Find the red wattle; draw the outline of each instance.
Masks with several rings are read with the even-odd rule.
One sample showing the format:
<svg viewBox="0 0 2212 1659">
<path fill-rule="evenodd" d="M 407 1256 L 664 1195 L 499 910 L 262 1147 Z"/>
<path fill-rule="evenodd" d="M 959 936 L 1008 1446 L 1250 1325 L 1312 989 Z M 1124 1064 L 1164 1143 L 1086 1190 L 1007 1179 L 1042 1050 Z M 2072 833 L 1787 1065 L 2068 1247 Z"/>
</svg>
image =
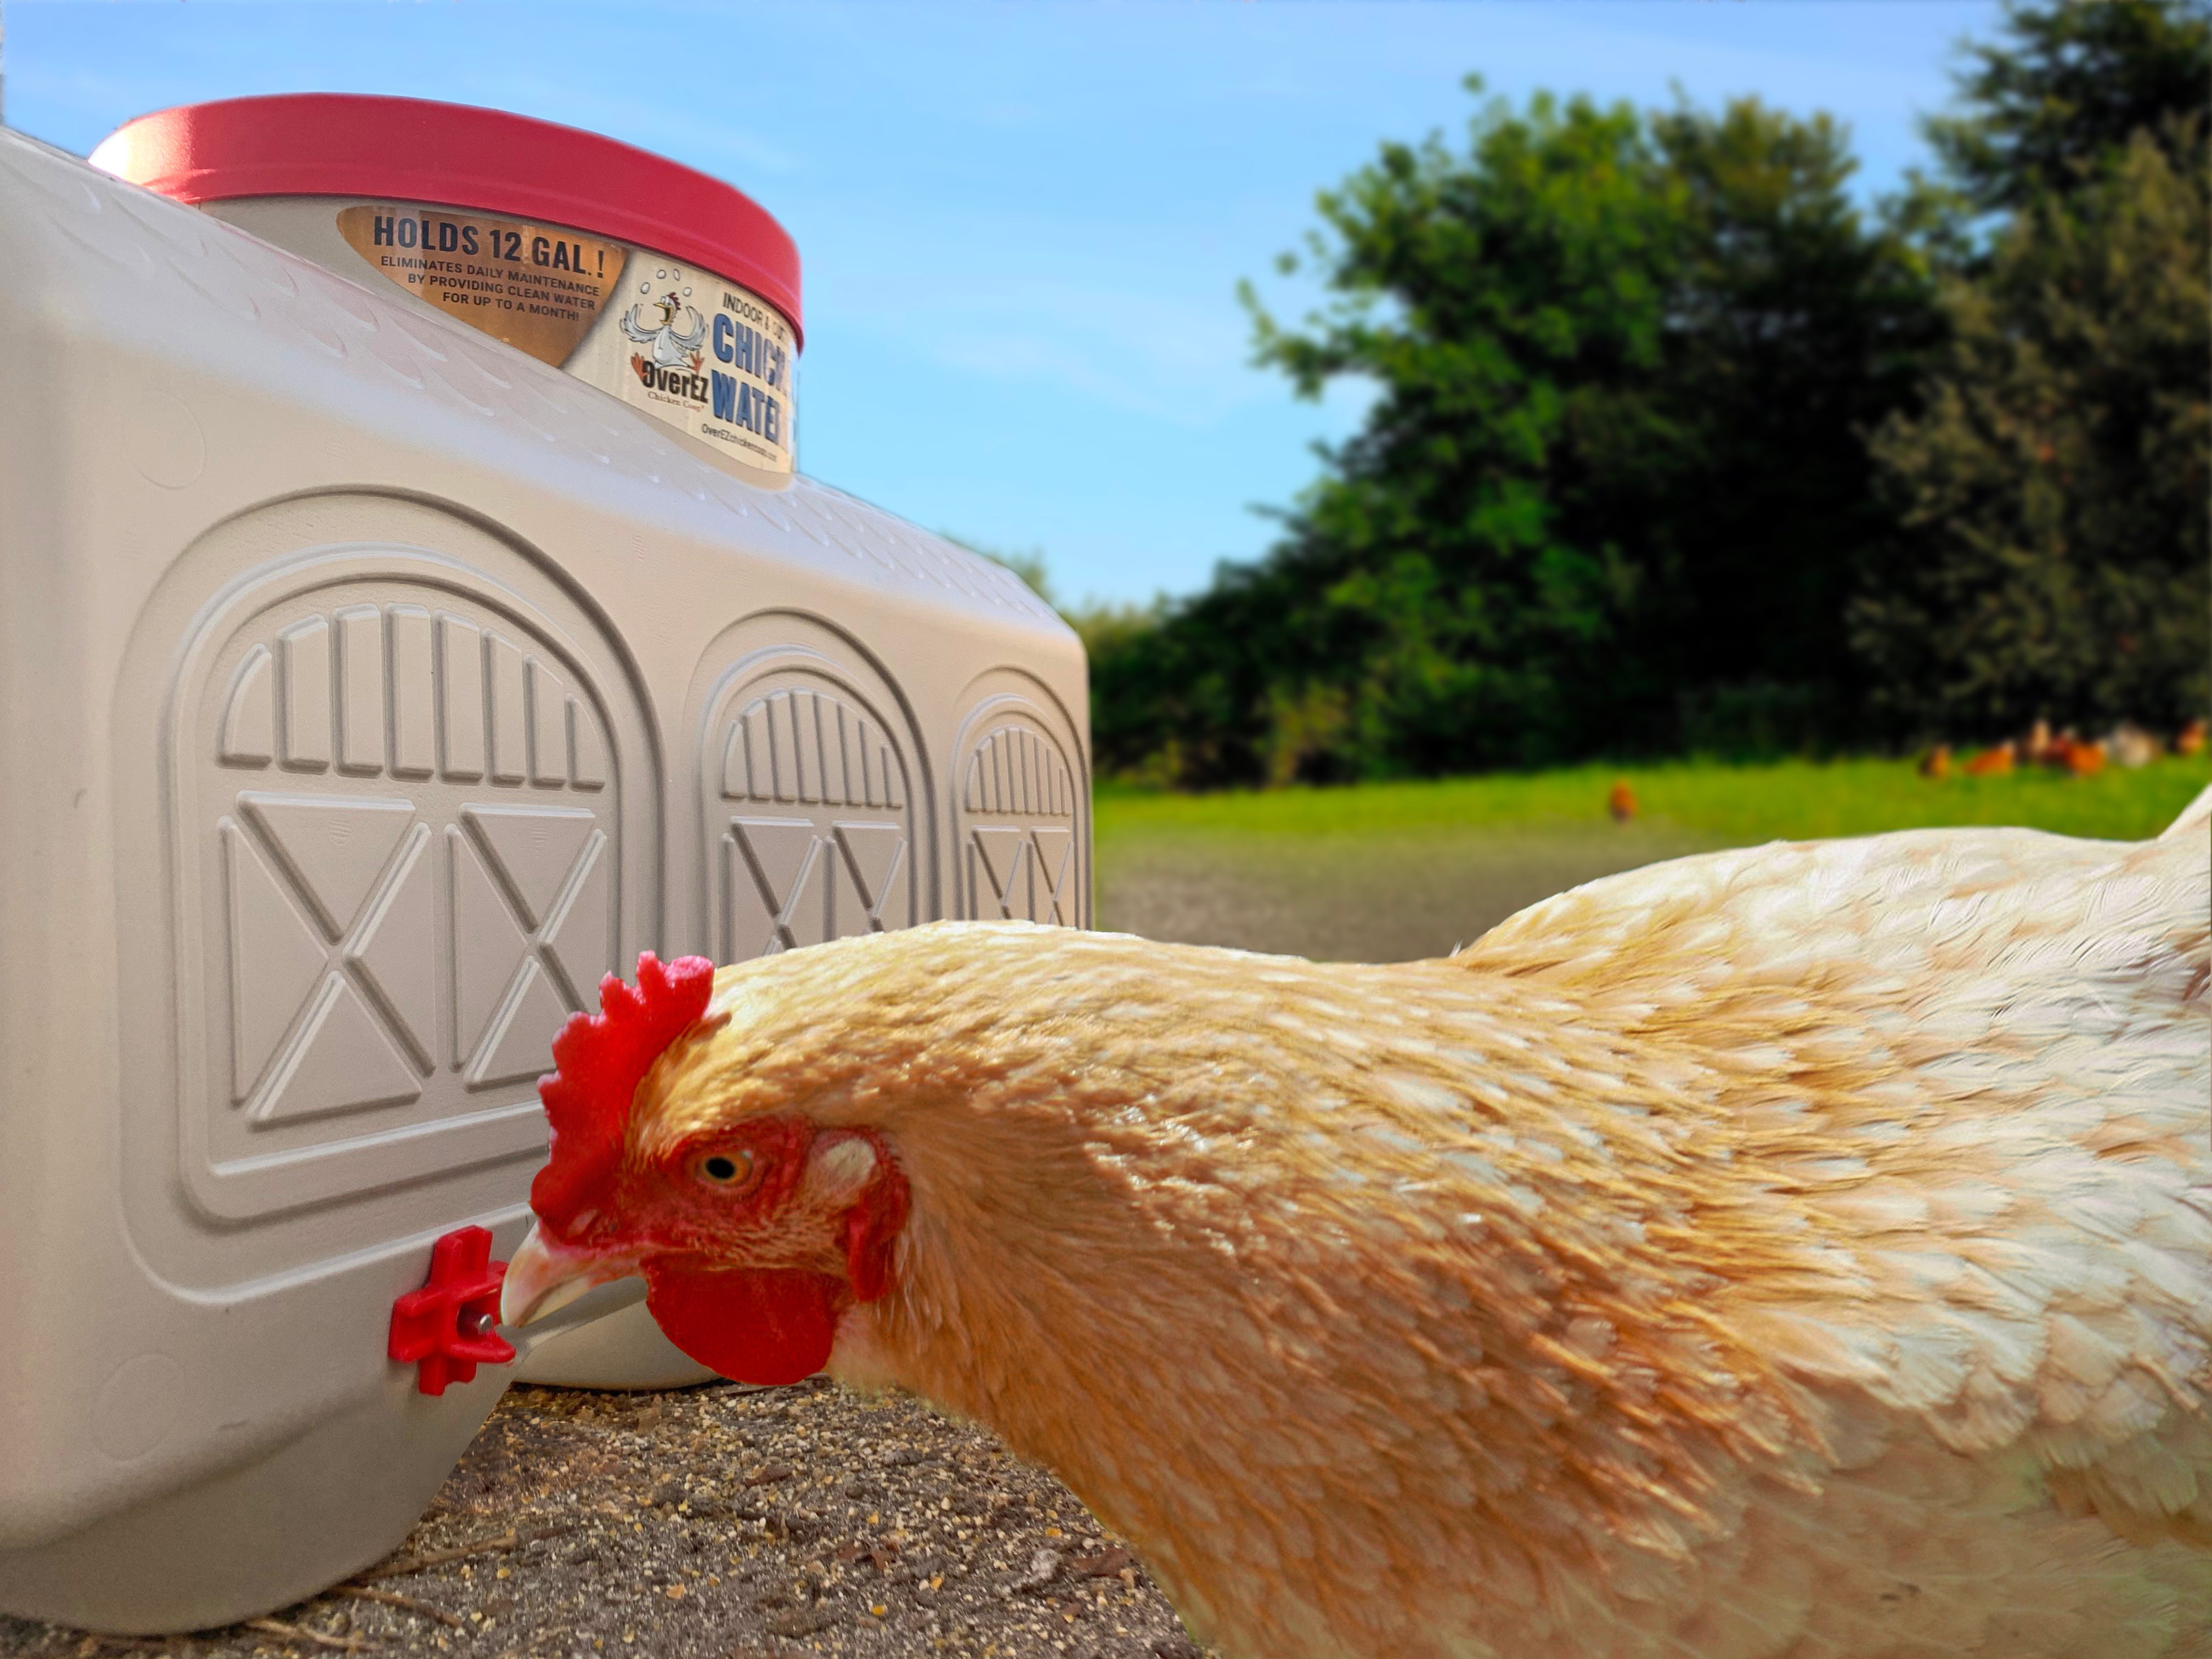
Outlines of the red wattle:
<svg viewBox="0 0 2212 1659">
<path fill-rule="evenodd" d="M 647 1309 L 669 1340 L 689 1357 L 732 1380 L 758 1385 L 787 1384 L 816 1374 L 827 1364 L 834 1341 L 841 1281 L 830 1275 L 802 1270 L 716 1270 L 647 1263 Z"/>
</svg>

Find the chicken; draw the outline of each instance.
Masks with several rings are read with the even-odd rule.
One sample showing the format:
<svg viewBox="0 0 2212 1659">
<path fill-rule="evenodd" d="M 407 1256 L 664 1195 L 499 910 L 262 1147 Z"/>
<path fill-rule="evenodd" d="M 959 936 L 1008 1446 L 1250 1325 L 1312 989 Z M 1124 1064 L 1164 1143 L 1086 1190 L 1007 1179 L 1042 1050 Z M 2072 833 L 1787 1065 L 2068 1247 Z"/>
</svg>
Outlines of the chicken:
<svg viewBox="0 0 2212 1659">
<path fill-rule="evenodd" d="M 2014 769 L 2014 745 L 2008 740 L 1975 755 L 1965 763 L 1963 769 L 1968 776 L 2008 775 Z"/>
<path fill-rule="evenodd" d="M 2074 776 L 2092 776 L 2102 772 L 2106 760 L 2106 744 L 2103 739 L 2084 742 L 2065 733 L 2057 742 L 2054 763 Z"/>
<path fill-rule="evenodd" d="M 572 1019 L 544 1091 L 555 1139 L 504 1292 L 511 1324 L 607 1279 L 642 1273 L 662 1328 L 703 1364 L 750 1382 L 829 1371 L 857 1387 L 906 1389 L 990 1426 L 1139 1547 L 1195 1635 L 1234 1659 L 1804 1659 L 2206 1656 L 2212 1635 L 2212 790 L 2163 838 L 2128 845 L 2000 830 L 1932 830 L 1698 856 L 1604 879 L 1522 911 L 1452 958 L 1388 966 L 1327 964 L 1016 924 L 939 924 L 724 968 L 642 960 L 637 992 L 609 979 L 600 1016 Z"/>
</svg>

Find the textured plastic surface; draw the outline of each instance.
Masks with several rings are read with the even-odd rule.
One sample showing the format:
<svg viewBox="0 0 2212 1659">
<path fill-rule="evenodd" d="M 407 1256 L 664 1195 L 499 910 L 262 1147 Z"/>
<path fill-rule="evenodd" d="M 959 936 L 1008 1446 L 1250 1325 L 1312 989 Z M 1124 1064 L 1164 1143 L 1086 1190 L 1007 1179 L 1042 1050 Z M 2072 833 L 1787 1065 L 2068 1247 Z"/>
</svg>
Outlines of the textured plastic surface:
<svg viewBox="0 0 2212 1659">
<path fill-rule="evenodd" d="M 1090 877 L 1084 659 L 1073 636 L 1010 574 L 811 479 L 760 489 L 690 454 L 632 411 L 550 368 L 10 132 L 0 132 L 0 1328 L 10 1334 L 0 1406 L 0 1608 L 115 1630 L 195 1627 L 268 1610 L 372 1560 L 398 1541 L 498 1395 L 504 1368 L 430 1398 L 386 1352 L 392 1303 L 423 1283 L 437 1237 L 478 1224 L 503 1257 L 519 1243 L 547 1131 L 533 1085 L 565 1018 L 595 1008 L 598 978 L 648 949 L 729 959 L 943 915 L 1014 915 L 1085 925 Z M 568 1350 L 603 1378 L 586 1327 L 521 1345 L 520 1376 Z"/>
<path fill-rule="evenodd" d="M 501 111 L 411 99 L 360 94 L 294 94 L 227 100 L 160 111 L 125 124 L 94 150 L 92 165 L 187 204 L 293 195 L 386 197 L 538 217 L 662 251 L 727 275 L 775 304 L 802 335 L 799 254 L 790 236 L 765 210 L 721 180 L 603 136 Z"/>
</svg>

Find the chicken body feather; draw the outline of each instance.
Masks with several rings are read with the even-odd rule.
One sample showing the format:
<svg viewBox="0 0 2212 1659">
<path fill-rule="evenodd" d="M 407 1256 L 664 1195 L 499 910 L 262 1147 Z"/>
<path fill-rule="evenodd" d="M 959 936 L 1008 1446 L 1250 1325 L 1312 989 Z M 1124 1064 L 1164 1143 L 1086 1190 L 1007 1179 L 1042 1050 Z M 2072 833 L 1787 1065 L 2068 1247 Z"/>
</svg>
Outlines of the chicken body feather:
<svg viewBox="0 0 2212 1659">
<path fill-rule="evenodd" d="M 1383 967 L 1327 964 L 1011 924 L 934 925 L 721 970 L 701 1035 L 671 1049 L 640 1087 L 627 1134 L 635 1167 L 718 1126 L 775 1113 L 876 1137 L 912 1193 L 887 1295 L 842 1309 L 830 1370 L 858 1385 L 903 1387 L 989 1425 L 1139 1545 L 1195 1633 L 1237 1659 L 1874 1659 L 1965 1655 L 2169 1659 L 2212 1650 L 2212 850 L 2201 820 L 2138 846 L 2009 830 L 1928 831 L 1694 857 L 1595 883 L 1523 911 L 1453 958 Z"/>
</svg>

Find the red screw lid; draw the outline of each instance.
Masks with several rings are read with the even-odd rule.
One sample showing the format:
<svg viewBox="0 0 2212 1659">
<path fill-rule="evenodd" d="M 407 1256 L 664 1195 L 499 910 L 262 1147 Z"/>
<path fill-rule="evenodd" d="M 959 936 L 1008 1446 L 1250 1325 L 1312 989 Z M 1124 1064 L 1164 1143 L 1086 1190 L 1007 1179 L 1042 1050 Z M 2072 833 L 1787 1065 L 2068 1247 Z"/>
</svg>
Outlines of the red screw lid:
<svg viewBox="0 0 2212 1659">
<path fill-rule="evenodd" d="M 290 195 L 383 198 L 510 214 L 563 225 L 665 252 L 743 283 L 782 311 L 802 341 L 799 258 L 794 241 L 770 214 L 738 190 L 704 173 L 604 136 L 496 110 L 399 97 L 331 94 L 295 94 L 234 99 L 175 107 L 136 118 L 109 134 L 89 157 L 94 167 L 186 203 Z"/>
</svg>

